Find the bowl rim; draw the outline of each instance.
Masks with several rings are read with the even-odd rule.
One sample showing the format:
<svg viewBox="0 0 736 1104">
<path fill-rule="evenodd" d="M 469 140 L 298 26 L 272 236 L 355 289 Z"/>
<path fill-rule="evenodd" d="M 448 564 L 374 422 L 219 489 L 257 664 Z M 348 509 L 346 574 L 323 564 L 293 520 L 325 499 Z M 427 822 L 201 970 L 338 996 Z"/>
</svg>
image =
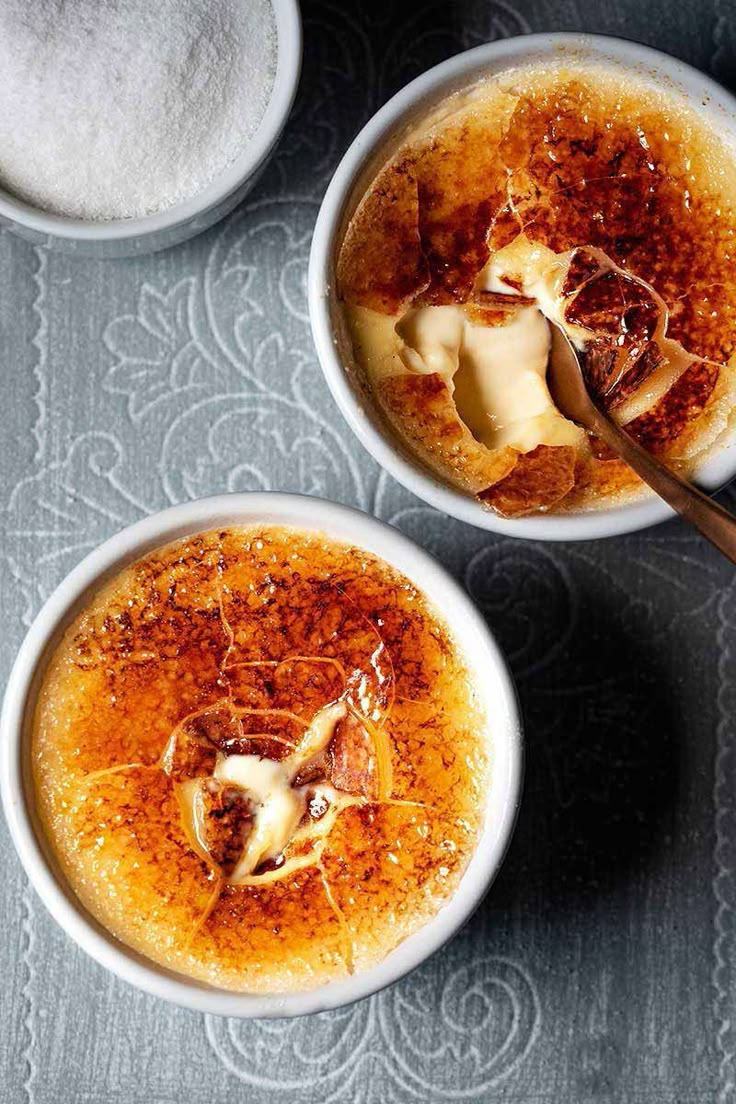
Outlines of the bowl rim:
<svg viewBox="0 0 736 1104">
<path fill-rule="evenodd" d="M 242 152 L 212 181 L 197 194 L 162 210 L 141 216 L 103 220 L 92 220 L 49 212 L 17 197 L 0 187 L 0 219 L 33 232 L 64 240 L 95 243 L 122 242 L 164 232 L 189 222 L 220 204 L 236 191 L 243 182 L 251 178 L 267 160 L 287 121 L 296 95 L 302 65 L 302 27 L 299 0 L 280 0 L 272 5 L 277 35 L 276 68 L 272 90 L 263 116 L 253 136 L 246 144 Z"/>
<path fill-rule="evenodd" d="M 307 279 L 308 301 L 312 333 L 322 371 L 338 408 L 363 446 L 384 469 L 420 499 L 451 516 L 480 528 L 518 538 L 558 541 L 595 539 L 638 531 L 676 516 L 673 509 L 655 497 L 598 511 L 569 514 L 541 514 L 509 520 L 487 510 L 406 454 L 366 415 L 365 404 L 353 386 L 339 354 L 332 318 L 333 259 L 344 213 L 360 171 L 420 101 L 436 102 L 444 86 L 461 87 L 466 76 L 468 85 L 482 77 L 483 68 L 493 65 L 495 72 L 536 60 L 583 58 L 629 68 L 681 94 L 691 107 L 728 120 L 736 149 L 736 96 L 698 69 L 662 51 L 618 36 L 557 32 L 515 36 L 486 43 L 456 55 L 427 70 L 397 92 L 362 128 L 341 159 L 325 194 L 314 228 Z M 698 468 L 697 483 L 708 491 L 716 491 L 736 476 L 736 445 L 729 442 Z"/>
<path fill-rule="evenodd" d="M 117 533 L 85 557 L 62 581 L 37 614 L 20 649 L 8 681 L 0 721 L 0 794 L 11 837 L 29 880 L 51 915 L 79 946 L 110 972 L 148 993 L 199 1012 L 242 1018 L 295 1016 L 337 1008 L 377 992 L 412 970 L 448 941 L 476 909 L 499 871 L 515 826 L 520 799 L 523 770 L 522 722 L 514 683 L 498 644 L 473 602 L 441 564 L 400 531 L 354 508 L 305 495 L 246 491 L 196 500 L 148 516 Z M 28 729 L 45 664 L 62 631 L 105 580 L 148 551 L 185 536 L 227 525 L 262 524 L 291 526 L 324 533 L 372 551 L 412 579 L 447 622 L 476 675 L 483 664 L 483 694 L 490 700 L 493 683 L 492 747 L 493 763 L 482 831 L 469 864 L 453 895 L 425 925 L 401 943 L 379 964 L 363 972 L 304 991 L 270 994 L 239 993 L 210 986 L 156 964 L 116 939 L 88 913 L 47 855 L 48 845 L 36 827 L 31 789 Z"/>
</svg>

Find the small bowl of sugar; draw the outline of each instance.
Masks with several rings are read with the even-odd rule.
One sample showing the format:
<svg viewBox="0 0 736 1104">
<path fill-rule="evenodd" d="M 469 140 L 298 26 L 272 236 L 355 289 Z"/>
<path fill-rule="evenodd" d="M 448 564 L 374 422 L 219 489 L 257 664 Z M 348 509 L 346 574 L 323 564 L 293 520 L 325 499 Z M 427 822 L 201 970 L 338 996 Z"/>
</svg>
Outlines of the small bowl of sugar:
<svg viewBox="0 0 736 1104">
<path fill-rule="evenodd" d="M 253 184 L 272 151 L 288 118 L 298 83 L 302 52 L 299 0 L 127 0 L 67 0 L 62 4 L 28 4 L 27 0 L 0 0 L 0 224 L 35 242 L 82 255 L 123 256 L 162 250 L 197 234 L 231 211 Z"/>
</svg>

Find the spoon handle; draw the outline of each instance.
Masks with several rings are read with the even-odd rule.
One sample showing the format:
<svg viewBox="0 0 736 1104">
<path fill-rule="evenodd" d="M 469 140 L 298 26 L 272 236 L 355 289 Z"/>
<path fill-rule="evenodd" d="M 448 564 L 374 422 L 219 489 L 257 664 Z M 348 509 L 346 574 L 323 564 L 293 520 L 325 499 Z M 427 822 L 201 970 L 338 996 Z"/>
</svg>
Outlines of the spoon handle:
<svg viewBox="0 0 736 1104">
<path fill-rule="evenodd" d="M 622 429 L 617 426 L 595 408 L 595 418 L 590 419 L 590 428 L 678 513 L 696 528 L 732 562 L 736 564 L 736 518 L 691 484 L 674 473 L 652 455 Z"/>
</svg>

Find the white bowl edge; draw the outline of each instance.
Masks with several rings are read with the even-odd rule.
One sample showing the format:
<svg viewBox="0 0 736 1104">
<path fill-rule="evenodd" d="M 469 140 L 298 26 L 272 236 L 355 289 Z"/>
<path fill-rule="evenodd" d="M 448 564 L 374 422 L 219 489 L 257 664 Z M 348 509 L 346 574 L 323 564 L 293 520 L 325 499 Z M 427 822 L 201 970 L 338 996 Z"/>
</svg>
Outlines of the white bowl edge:
<svg viewBox="0 0 736 1104">
<path fill-rule="evenodd" d="M 563 56 L 631 68 L 683 96 L 691 107 L 708 111 L 722 126 L 727 119 L 736 157 L 736 98 L 714 80 L 693 67 L 651 47 L 612 36 L 560 32 L 519 36 L 490 42 L 457 55 L 426 71 L 395 94 L 364 126 L 345 153 L 332 178 L 321 205 L 313 234 L 308 273 L 308 296 L 311 327 L 321 367 L 336 404 L 362 445 L 398 482 L 438 510 L 477 527 L 517 538 L 553 541 L 597 539 L 641 530 L 675 517 L 673 509 L 656 497 L 604 510 L 566 514 L 545 514 L 516 519 L 502 518 L 450 486 L 416 461 L 406 458 L 388 435 L 371 420 L 349 379 L 336 345 L 331 310 L 334 251 L 345 207 L 361 169 L 420 101 L 436 102 L 444 88 L 454 88 L 511 67 Z M 736 476 L 736 443 L 729 442 L 706 460 L 697 473 L 698 484 L 708 491 L 716 491 Z"/>
<path fill-rule="evenodd" d="M 0 722 L 0 794 L 11 836 L 32 885 L 54 918 L 79 946 L 115 975 L 147 992 L 196 1011 L 242 1018 L 295 1016 L 337 1008 L 369 995 L 398 980 L 442 946 L 464 924 L 485 895 L 501 865 L 512 834 L 519 805 L 523 766 L 521 721 L 514 685 L 499 647 L 472 601 L 439 563 L 400 532 L 355 509 L 303 495 L 252 492 L 201 499 L 149 516 L 114 535 L 75 567 L 45 603 L 30 628 L 9 677 Z M 347 979 L 331 982 L 312 990 L 268 995 L 241 993 L 210 987 L 160 966 L 124 946 L 91 917 L 47 859 L 48 848 L 35 827 L 29 774 L 28 729 L 45 658 L 54 639 L 102 582 L 144 553 L 183 536 L 227 525 L 271 523 L 319 531 L 374 552 L 412 579 L 448 623 L 477 679 L 490 715 L 492 769 L 483 830 L 472 858 L 454 895 L 426 925 L 403 942 L 375 967 Z"/>
<path fill-rule="evenodd" d="M 273 87 L 264 115 L 255 133 L 238 157 L 214 180 L 194 196 L 161 211 L 133 218 L 104 220 L 90 220 L 65 216 L 46 211 L 14 196 L 0 187 L 0 222 L 5 221 L 10 229 L 46 236 L 50 240 L 95 244 L 122 243 L 138 239 L 159 238 L 165 242 L 168 234 L 183 226 L 191 224 L 222 203 L 248 181 L 254 180 L 272 152 L 287 121 L 296 95 L 301 70 L 302 48 L 302 30 L 299 0 L 275 0 L 273 7 L 277 33 L 277 61 Z"/>
</svg>

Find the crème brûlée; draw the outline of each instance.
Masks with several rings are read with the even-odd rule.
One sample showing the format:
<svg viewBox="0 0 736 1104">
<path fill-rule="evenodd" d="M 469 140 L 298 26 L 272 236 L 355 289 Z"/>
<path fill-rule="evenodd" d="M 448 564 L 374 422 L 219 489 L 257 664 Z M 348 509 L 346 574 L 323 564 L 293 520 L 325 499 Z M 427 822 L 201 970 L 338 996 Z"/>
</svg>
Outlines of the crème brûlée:
<svg viewBox="0 0 736 1104">
<path fill-rule="evenodd" d="M 338 328 L 355 384 L 373 397 L 398 440 L 436 474 L 504 516 L 601 508 L 647 493 L 633 471 L 554 407 L 546 382 L 551 322 L 563 327 L 580 352 L 586 380 L 594 397 L 636 440 L 687 475 L 732 434 L 736 404 L 736 157 L 713 130 L 673 91 L 654 86 L 644 76 L 562 65 L 509 71 L 449 97 L 397 140 L 376 173 L 356 198 L 337 253 Z"/>
<path fill-rule="evenodd" d="M 461 651 L 443 620 L 411 582 L 374 555 L 315 534 L 271 525 L 203 533 L 151 553 L 108 583 L 68 629 L 47 667 L 36 710 L 33 737 L 34 786 L 42 824 L 66 879 L 88 910 L 121 941 L 160 964 L 223 988 L 257 993 L 306 989 L 366 969 L 430 920 L 454 892 L 475 848 L 485 812 L 491 753 L 488 720 Z"/>
</svg>

